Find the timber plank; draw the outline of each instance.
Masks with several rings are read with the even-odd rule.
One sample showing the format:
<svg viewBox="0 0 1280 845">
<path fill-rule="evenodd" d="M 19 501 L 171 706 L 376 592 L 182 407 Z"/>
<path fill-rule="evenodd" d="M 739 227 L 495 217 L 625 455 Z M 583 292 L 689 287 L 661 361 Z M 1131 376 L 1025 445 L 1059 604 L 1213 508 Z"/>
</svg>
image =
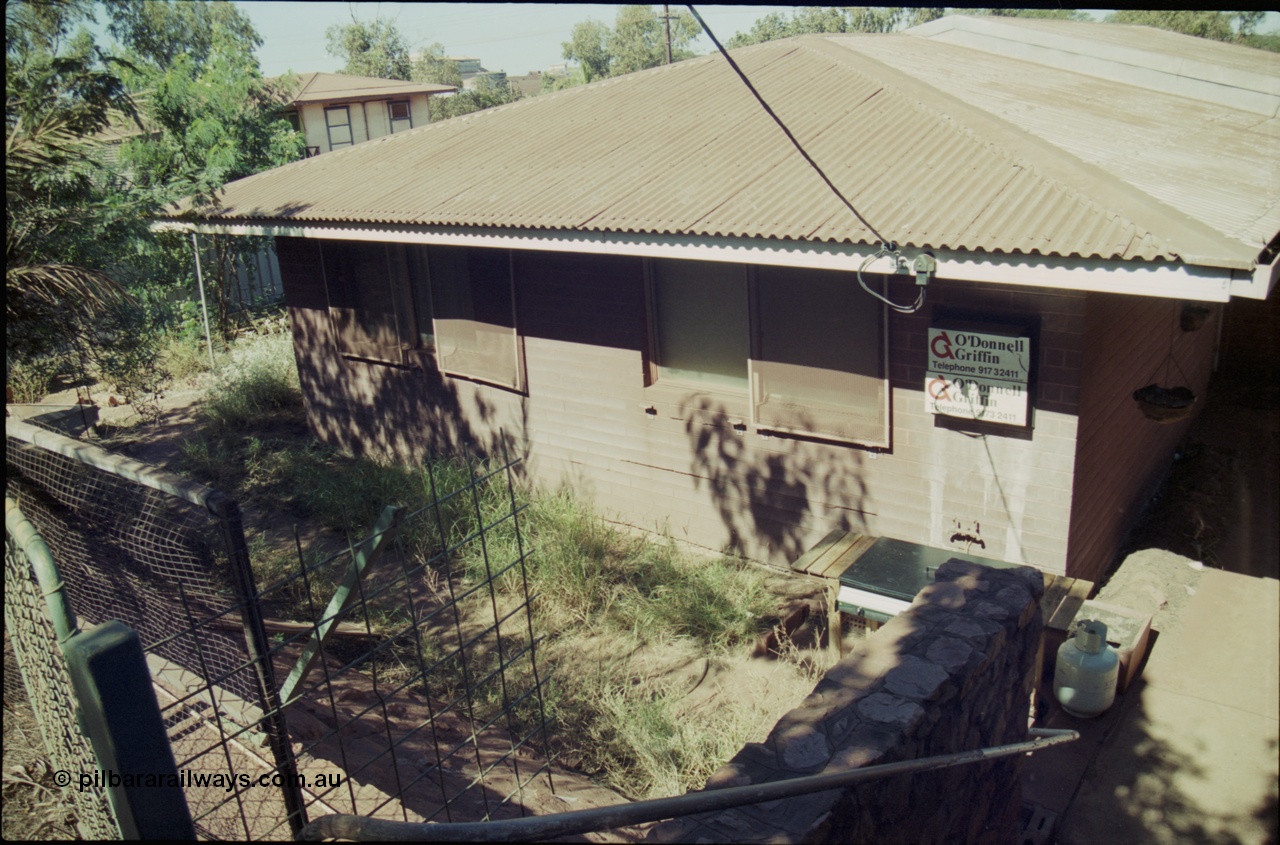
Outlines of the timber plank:
<svg viewBox="0 0 1280 845">
<path fill-rule="evenodd" d="M 842 556 L 857 539 L 859 535 L 854 532 L 842 531 L 840 537 L 824 551 L 824 553 L 810 563 L 807 568 L 809 574 L 818 577 L 830 577 L 825 574 L 833 568 Z"/>
<path fill-rule="evenodd" d="M 822 577 L 836 580 L 876 541 L 876 537 L 849 532 L 850 541 L 837 556 L 831 559 L 823 571 L 812 573 Z"/>
<path fill-rule="evenodd" d="M 1094 588 L 1094 583 L 1083 579 L 1075 579 L 1067 595 L 1063 600 L 1048 623 L 1047 628 L 1065 632 Z"/>
<path fill-rule="evenodd" d="M 1060 575 L 1056 575 L 1047 586 L 1041 601 L 1042 622 L 1047 626 L 1068 593 L 1075 579 Z"/>
<path fill-rule="evenodd" d="M 837 528 L 828 533 L 821 541 L 806 552 L 790 565 L 793 570 L 799 572 L 809 573 L 811 566 L 826 554 L 848 533 L 843 529 Z"/>
</svg>

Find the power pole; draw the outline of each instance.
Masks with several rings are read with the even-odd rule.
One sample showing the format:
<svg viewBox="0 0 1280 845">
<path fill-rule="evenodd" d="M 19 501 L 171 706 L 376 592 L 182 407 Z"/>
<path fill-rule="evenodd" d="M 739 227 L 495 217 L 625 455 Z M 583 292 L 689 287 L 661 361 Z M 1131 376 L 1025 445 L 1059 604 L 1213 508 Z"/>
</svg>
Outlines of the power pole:
<svg viewBox="0 0 1280 845">
<path fill-rule="evenodd" d="M 671 65 L 672 61 L 671 35 L 670 30 L 670 23 L 669 4 L 664 4 L 664 16 L 666 44 L 666 63 Z"/>
</svg>

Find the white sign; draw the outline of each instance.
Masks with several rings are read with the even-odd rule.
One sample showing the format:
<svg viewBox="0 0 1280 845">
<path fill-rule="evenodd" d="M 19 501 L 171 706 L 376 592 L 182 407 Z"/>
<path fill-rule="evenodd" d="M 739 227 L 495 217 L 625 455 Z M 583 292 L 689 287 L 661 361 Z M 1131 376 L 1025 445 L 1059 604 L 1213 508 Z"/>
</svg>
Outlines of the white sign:
<svg viewBox="0 0 1280 845">
<path fill-rule="evenodd" d="M 1005 424 L 1026 425 L 1028 414 L 1027 385 L 1031 350 L 1029 337 L 983 333 L 930 327 L 929 331 L 928 364 L 925 385 L 926 402 L 930 413 Z"/>
</svg>

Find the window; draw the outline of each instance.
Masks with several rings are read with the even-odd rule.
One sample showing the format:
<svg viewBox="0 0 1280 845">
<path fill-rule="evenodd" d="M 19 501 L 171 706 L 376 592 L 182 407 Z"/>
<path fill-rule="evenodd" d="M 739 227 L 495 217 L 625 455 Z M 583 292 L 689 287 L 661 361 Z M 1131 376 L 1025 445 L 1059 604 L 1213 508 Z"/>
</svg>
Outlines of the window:
<svg viewBox="0 0 1280 845">
<path fill-rule="evenodd" d="M 416 290 L 426 288 L 425 258 L 421 255 L 424 247 L 334 240 L 321 242 L 321 254 L 330 307 L 330 315 L 340 349 L 344 354 L 398 364 L 407 363 L 406 350 L 430 347 L 430 334 L 423 336 L 419 327 L 415 338 L 415 327 L 422 322 L 422 310 L 414 308 Z"/>
<path fill-rule="evenodd" d="M 390 125 L 392 133 L 405 130 L 412 128 L 412 121 L 410 105 L 409 101 L 405 100 L 403 101 L 390 101 L 388 104 L 388 112 Z"/>
<path fill-rule="evenodd" d="M 519 390 L 523 388 L 523 365 L 521 344 L 516 330 L 511 255 L 509 250 L 432 246 L 428 251 L 435 340 L 440 369 L 445 372 Z"/>
<path fill-rule="evenodd" d="M 349 110 L 347 106 L 325 107 L 325 116 L 330 149 L 353 145 L 354 141 L 350 121 Z"/>
<path fill-rule="evenodd" d="M 510 251 L 330 240 L 321 242 L 321 253 L 332 322 L 340 351 L 350 356 L 398 364 L 410 364 L 410 350 L 434 351 L 440 371 L 515 389 L 523 389 L 523 351 L 516 330 Z"/>
<path fill-rule="evenodd" d="M 872 445 L 888 445 L 888 390 L 883 307 L 860 288 L 853 274 L 843 272 L 654 259 L 649 265 L 651 319 L 656 383 L 678 388 L 737 393 L 749 401 L 751 423 L 762 429 Z"/>
<path fill-rule="evenodd" d="M 756 271 L 753 307 L 753 354 L 750 362 L 752 421 L 763 428 L 874 445 L 888 445 L 888 402 L 883 307 L 860 288 L 853 273 L 759 266 Z"/>
<path fill-rule="evenodd" d="M 648 265 L 655 318 L 654 346 L 661 379 L 707 387 L 746 389 L 748 382 L 748 341 L 747 275 L 745 266 L 718 263 L 665 260 L 654 260 Z"/>
</svg>

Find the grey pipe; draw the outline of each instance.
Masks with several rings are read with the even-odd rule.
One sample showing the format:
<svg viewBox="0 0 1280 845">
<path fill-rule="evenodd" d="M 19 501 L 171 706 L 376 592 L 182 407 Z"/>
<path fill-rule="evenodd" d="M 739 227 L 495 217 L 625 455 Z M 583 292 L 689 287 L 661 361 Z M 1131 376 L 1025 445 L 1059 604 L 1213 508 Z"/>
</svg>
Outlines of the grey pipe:
<svg viewBox="0 0 1280 845">
<path fill-rule="evenodd" d="M 690 793 L 686 795 L 536 817 L 479 822 L 451 823 L 408 823 L 343 814 L 321 817 L 309 823 L 297 838 L 311 840 L 325 839 L 441 842 L 498 842 L 554 840 L 558 837 L 719 810 L 845 787 L 857 782 L 908 773 L 935 770 L 1033 752 L 1080 738 L 1075 730 L 1030 729 L 1033 740 L 994 747 L 766 783 Z"/>
</svg>

